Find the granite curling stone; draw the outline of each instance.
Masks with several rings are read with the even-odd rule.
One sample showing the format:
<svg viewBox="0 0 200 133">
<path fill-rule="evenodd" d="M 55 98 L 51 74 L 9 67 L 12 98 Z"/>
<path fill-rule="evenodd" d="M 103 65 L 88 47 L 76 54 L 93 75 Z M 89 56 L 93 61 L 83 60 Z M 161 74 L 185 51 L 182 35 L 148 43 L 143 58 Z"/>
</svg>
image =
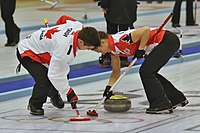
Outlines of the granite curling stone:
<svg viewBox="0 0 200 133">
<path fill-rule="evenodd" d="M 108 100 L 104 102 L 104 109 L 109 112 L 124 112 L 128 111 L 131 107 L 131 102 L 128 98 L 123 96 L 124 95 L 113 95 L 115 96 L 111 96 L 109 100 L 108 98 Z"/>
</svg>

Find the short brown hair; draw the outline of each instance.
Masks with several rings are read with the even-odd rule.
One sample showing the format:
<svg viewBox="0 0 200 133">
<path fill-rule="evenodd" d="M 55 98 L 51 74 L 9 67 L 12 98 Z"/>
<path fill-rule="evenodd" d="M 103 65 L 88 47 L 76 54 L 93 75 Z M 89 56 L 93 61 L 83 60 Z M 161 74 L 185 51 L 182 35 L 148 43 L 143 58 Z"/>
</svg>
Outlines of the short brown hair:
<svg viewBox="0 0 200 133">
<path fill-rule="evenodd" d="M 98 32 L 100 39 L 107 39 L 108 38 L 108 34 L 103 31 L 98 31 Z"/>
<path fill-rule="evenodd" d="M 84 45 L 88 46 L 92 46 L 96 47 L 100 46 L 100 40 L 98 32 L 95 28 L 91 27 L 87 27 L 83 28 L 80 32 L 79 31 L 78 38 L 84 41 Z"/>
</svg>

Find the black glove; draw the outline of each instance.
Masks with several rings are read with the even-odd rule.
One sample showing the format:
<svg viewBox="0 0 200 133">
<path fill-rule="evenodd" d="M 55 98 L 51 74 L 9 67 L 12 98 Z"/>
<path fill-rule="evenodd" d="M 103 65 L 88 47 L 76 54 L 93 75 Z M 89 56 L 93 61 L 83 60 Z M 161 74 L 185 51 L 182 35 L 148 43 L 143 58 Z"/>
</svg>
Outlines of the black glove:
<svg viewBox="0 0 200 133">
<path fill-rule="evenodd" d="M 66 95 L 67 97 L 68 102 L 71 104 L 72 109 L 76 109 L 77 108 L 76 104 L 77 104 L 78 97 L 72 88 L 70 88 Z"/>
<path fill-rule="evenodd" d="M 111 86 L 107 85 L 104 91 L 103 96 L 107 96 L 106 97 L 105 101 L 109 99 L 110 97 L 114 95 L 112 90 L 111 92 L 110 90 Z"/>
<path fill-rule="evenodd" d="M 136 49 L 138 50 L 136 51 L 134 57 L 132 59 L 133 61 L 136 57 L 138 59 L 143 58 L 143 56 L 145 53 L 145 51 L 143 50 Z"/>
</svg>

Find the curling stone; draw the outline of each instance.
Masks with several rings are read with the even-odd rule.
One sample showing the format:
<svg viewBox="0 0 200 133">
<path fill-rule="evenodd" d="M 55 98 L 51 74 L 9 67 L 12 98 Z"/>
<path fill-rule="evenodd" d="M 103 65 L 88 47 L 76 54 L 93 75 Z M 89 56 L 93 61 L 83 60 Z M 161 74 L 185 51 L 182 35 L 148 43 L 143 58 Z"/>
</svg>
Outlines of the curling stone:
<svg viewBox="0 0 200 133">
<path fill-rule="evenodd" d="M 108 111 L 109 112 L 124 112 L 128 111 L 131 107 L 131 102 L 128 98 L 123 96 L 124 95 L 113 95 L 115 96 L 111 96 L 109 100 L 108 98 L 108 100 L 104 102 L 104 109 Z"/>
</svg>

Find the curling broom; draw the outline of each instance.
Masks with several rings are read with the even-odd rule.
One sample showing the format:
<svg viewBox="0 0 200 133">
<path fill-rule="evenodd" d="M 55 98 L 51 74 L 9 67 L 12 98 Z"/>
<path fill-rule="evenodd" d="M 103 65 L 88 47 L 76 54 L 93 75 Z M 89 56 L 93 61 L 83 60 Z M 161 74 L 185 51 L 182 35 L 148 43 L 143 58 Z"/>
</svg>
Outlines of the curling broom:
<svg viewBox="0 0 200 133">
<path fill-rule="evenodd" d="M 78 117 L 71 117 L 70 116 L 69 121 L 88 121 L 92 119 L 89 117 L 81 117 L 80 114 L 79 110 L 76 108 L 75 109 L 77 116 Z"/>
</svg>

